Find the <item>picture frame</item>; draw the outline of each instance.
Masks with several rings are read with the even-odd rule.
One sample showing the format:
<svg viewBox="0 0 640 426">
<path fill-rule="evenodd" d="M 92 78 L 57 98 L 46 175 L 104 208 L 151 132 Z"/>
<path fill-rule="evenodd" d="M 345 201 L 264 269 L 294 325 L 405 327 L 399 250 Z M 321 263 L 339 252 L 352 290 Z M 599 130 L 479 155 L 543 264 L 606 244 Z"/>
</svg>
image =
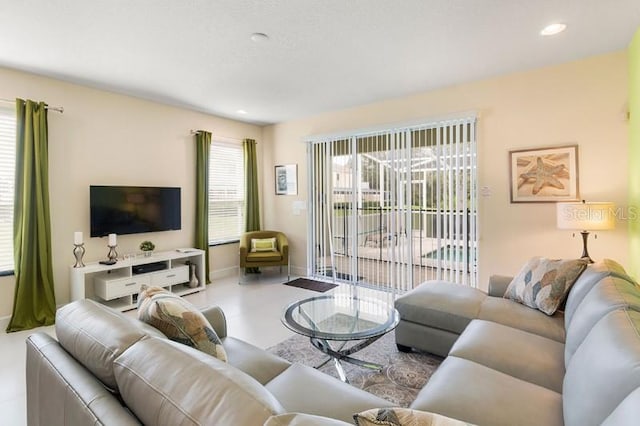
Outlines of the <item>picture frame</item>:
<svg viewBox="0 0 640 426">
<path fill-rule="evenodd" d="M 287 165 L 275 165 L 275 195 L 297 195 L 297 164 L 291 164 Z"/>
<path fill-rule="evenodd" d="M 510 171 L 510 203 L 562 202 L 579 200 L 578 151 L 578 144 L 509 151 Z"/>
</svg>

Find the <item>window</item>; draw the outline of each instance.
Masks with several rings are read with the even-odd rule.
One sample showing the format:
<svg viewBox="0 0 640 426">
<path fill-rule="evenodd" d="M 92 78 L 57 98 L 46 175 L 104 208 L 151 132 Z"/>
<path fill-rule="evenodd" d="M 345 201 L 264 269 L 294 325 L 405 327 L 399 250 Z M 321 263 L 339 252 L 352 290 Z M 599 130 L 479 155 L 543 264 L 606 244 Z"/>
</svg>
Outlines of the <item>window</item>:
<svg viewBox="0 0 640 426">
<path fill-rule="evenodd" d="M 209 244 L 219 244 L 239 240 L 240 235 L 244 232 L 245 179 L 243 155 L 243 149 L 241 144 L 216 141 L 211 142 L 209 165 Z"/>
<path fill-rule="evenodd" d="M 0 108 L 0 273 L 12 271 L 14 267 L 13 252 L 13 209 L 15 169 L 15 138 L 16 124 L 15 113 L 13 109 L 4 108 Z"/>
</svg>

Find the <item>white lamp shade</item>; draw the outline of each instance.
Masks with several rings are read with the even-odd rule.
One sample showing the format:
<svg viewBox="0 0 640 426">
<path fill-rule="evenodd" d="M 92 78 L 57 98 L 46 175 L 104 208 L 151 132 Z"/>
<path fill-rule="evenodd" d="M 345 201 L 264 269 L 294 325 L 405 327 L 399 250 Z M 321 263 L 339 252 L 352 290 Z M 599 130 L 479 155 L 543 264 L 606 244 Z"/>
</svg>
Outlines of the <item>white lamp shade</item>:
<svg viewBox="0 0 640 426">
<path fill-rule="evenodd" d="M 572 203 L 557 203 L 557 228 L 562 229 L 591 231 L 602 230 L 610 230 L 615 228 L 615 207 L 614 203 L 608 202 L 574 202 Z"/>
</svg>

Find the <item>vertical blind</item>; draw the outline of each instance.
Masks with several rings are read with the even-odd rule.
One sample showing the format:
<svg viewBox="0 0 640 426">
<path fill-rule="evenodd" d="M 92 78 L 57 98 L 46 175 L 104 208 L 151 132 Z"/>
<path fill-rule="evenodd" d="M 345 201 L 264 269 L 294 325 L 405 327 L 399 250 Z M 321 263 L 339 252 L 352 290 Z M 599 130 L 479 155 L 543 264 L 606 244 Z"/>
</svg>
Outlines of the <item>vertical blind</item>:
<svg viewBox="0 0 640 426">
<path fill-rule="evenodd" d="M 15 172 L 15 157 L 16 125 L 15 110 L 0 107 L 0 272 L 12 271 L 14 267 L 13 252 L 13 207 Z"/>
<path fill-rule="evenodd" d="M 387 288 L 400 292 L 406 291 L 429 279 L 439 279 L 477 286 L 477 217 L 475 116 L 455 120 L 441 121 L 406 127 L 312 139 L 308 140 L 309 191 L 311 195 L 308 258 L 312 260 L 310 274 L 319 278 L 333 277 L 358 284 Z"/>
<path fill-rule="evenodd" d="M 245 177 L 243 158 L 243 152 L 241 143 L 222 142 L 213 140 L 210 148 L 209 173 L 209 244 L 218 244 L 238 240 L 243 231 L 244 223 L 245 187 L 244 183 Z"/>
</svg>

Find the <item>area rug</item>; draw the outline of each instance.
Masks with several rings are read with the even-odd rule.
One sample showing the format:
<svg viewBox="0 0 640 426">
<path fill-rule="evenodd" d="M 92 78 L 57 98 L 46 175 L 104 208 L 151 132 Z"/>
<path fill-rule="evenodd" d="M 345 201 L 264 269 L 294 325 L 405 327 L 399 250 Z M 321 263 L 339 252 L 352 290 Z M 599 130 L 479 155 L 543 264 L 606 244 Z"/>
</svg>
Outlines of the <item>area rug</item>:
<svg viewBox="0 0 640 426">
<path fill-rule="evenodd" d="M 286 285 L 301 288 L 318 292 L 325 292 L 334 288 L 338 286 L 335 284 L 329 283 L 303 278 L 298 278 L 283 284 Z"/>
<path fill-rule="evenodd" d="M 440 364 L 444 358 L 429 354 L 417 352 L 405 353 L 399 352 L 396 347 L 394 335 L 392 331 L 369 346 L 353 355 L 353 357 L 381 364 L 384 368 L 382 372 L 359 367 L 348 363 L 342 363 L 350 384 L 387 400 L 402 407 L 408 407 Z M 320 365 L 327 357 L 321 352 L 312 346 L 308 338 L 300 335 L 296 335 L 267 350 L 291 362 L 296 362 L 313 367 Z M 332 361 L 321 367 L 320 371 L 337 378 L 338 376 Z"/>
</svg>

